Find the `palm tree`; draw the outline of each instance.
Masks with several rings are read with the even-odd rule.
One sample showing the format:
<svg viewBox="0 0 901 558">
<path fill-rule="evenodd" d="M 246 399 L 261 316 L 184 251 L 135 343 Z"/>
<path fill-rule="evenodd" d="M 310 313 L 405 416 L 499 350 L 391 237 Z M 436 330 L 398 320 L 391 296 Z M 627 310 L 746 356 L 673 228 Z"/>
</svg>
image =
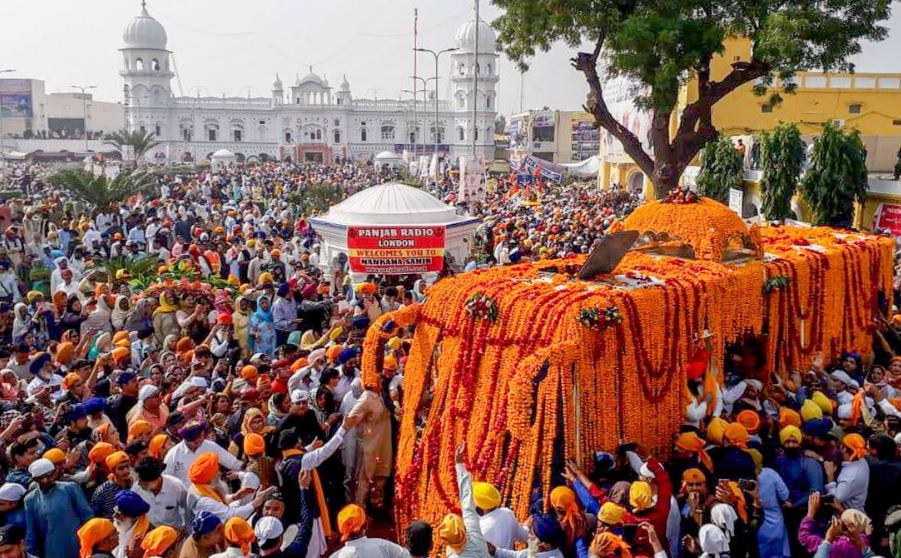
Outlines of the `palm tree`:
<svg viewBox="0 0 901 558">
<path fill-rule="evenodd" d="M 153 175 L 140 171 L 121 171 L 112 181 L 102 175 L 96 177 L 92 174 L 81 171 L 60 171 L 48 177 L 50 182 L 69 191 L 76 198 L 90 206 L 94 215 L 107 210 L 116 210 L 125 200 L 134 195 L 151 191 L 157 184 L 157 180 Z"/>
<path fill-rule="evenodd" d="M 160 144 L 160 142 L 155 140 L 155 134 L 148 132 L 143 132 L 139 130 L 129 132 L 127 129 L 120 129 L 112 134 L 104 143 L 114 146 L 122 154 L 122 146 L 132 146 L 134 151 L 135 161 L 140 160 L 147 151 Z"/>
</svg>

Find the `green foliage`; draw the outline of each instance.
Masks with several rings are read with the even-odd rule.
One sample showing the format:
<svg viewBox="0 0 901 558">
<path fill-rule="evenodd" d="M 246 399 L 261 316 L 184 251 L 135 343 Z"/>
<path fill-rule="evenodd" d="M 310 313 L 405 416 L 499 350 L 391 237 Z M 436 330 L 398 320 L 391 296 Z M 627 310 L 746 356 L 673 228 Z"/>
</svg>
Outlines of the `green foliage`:
<svg viewBox="0 0 901 558">
<path fill-rule="evenodd" d="M 868 192 L 868 181 L 866 165 L 866 152 L 857 130 L 845 134 L 836 124 L 828 123 L 820 136 L 815 139 L 806 174 L 800 184 L 804 197 L 816 216 L 816 223 L 840 227 L 850 227 L 852 220 L 855 202 L 863 202 Z"/>
<path fill-rule="evenodd" d="M 104 266 L 107 276 L 107 282 L 111 285 L 116 278 L 117 272 L 124 270 L 130 278 L 128 282 L 131 287 L 144 288 L 153 280 L 157 278 L 158 266 L 158 260 L 154 257 L 146 256 L 139 258 L 112 258 L 106 261 Z"/>
<path fill-rule="evenodd" d="M 95 177 L 93 174 L 82 171 L 60 171 L 48 177 L 50 182 L 65 189 L 76 198 L 90 206 L 94 214 L 109 209 L 116 209 L 126 200 L 133 195 L 151 192 L 157 184 L 157 178 L 150 174 L 139 171 L 122 171 L 112 181 L 103 175 Z"/>
<path fill-rule="evenodd" d="M 763 134 L 760 139 L 761 143 L 761 163 L 763 171 L 761 180 L 762 200 L 762 211 L 767 219 L 780 221 L 792 215 L 790 204 L 797 189 L 803 167 L 805 147 L 798 126 L 793 123 L 780 123 L 772 132 Z"/>
<path fill-rule="evenodd" d="M 303 215 L 311 215 L 325 212 L 329 207 L 338 203 L 344 199 L 345 193 L 341 187 L 336 185 L 324 183 L 307 187 L 302 190 L 289 192 L 287 196 L 288 201 L 297 206 Z"/>
<path fill-rule="evenodd" d="M 548 52 L 558 41 L 581 51 L 571 61 L 576 69 L 584 74 L 589 88 L 585 108 L 595 116 L 596 122 L 622 143 L 626 152 L 653 181 L 659 197 L 677 185 L 680 174 L 704 145 L 717 139 L 711 107 L 740 87 L 758 81 L 763 86 L 756 90 L 778 104 L 781 93 L 790 93 L 795 87 L 788 78 L 800 71 L 816 68 L 825 71 L 854 71 L 849 59 L 860 52 L 863 41 L 880 41 L 888 35 L 883 23 L 891 16 L 891 0 L 491 0 L 503 13 L 492 23 L 498 32 L 498 43 L 505 54 L 523 69 L 538 51 Z M 633 86 L 624 95 L 636 105 L 652 111 L 655 122 L 650 138 L 650 150 L 615 118 L 604 100 L 605 80 L 620 76 L 628 79 Z M 724 52 L 728 39 L 747 38 L 751 48 L 723 75 L 712 75 L 711 60 Z M 681 110 L 679 130 L 672 137 L 666 125 L 678 105 L 680 88 L 692 81 L 693 85 L 686 98 L 695 99 Z M 772 86 L 779 80 L 781 91 Z"/>
<path fill-rule="evenodd" d="M 148 132 L 141 132 L 140 130 L 130 131 L 126 129 L 120 129 L 112 134 L 108 140 L 103 143 L 114 146 L 121 154 L 123 146 L 132 146 L 134 150 L 135 159 L 139 161 L 146 152 L 161 143 L 155 140 L 155 134 Z"/>
<path fill-rule="evenodd" d="M 705 147 L 701 157 L 701 168 L 697 180 L 697 191 L 700 195 L 709 197 L 723 203 L 728 203 L 729 193 L 730 188 L 741 189 L 743 185 L 743 177 L 744 171 L 742 158 L 729 138 L 723 137 Z"/>
</svg>

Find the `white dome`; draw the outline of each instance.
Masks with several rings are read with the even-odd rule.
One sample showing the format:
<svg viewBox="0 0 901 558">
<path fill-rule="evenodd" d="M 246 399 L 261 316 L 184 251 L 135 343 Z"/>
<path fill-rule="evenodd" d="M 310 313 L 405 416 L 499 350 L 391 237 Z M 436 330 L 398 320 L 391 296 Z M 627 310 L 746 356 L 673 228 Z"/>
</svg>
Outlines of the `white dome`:
<svg viewBox="0 0 901 558">
<path fill-rule="evenodd" d="M 304 77 L 298 81 L 298 84 L 303 84 L 311 82 L 324 87 L 327 85 L 322 78 L 314 73 L 310 72 Z"/>
<path fill-rule="evenodd" d="M 125 44 L 125 48 L 146 49 L 165 50 L 167 45 L 167 35 L 165 29 L 159 22 L 149 15 L 146 7 L 142 7 L 142 12 L 130 22 L 123 32 L 123 39 Z"/>
<path fill-rule="evenodd" d="M 373 158 L 376 160 L 400 160 L 402 157 L 398 154 L 388 151 L 383 151 L 379 153 Z"/>
<path fill-rule="evenodd" d="M 324 222 L 345 225 L 386 225 L 449 224 L 471 219 L 457 215 L 454 208 L 445 204 L 433 196 L 419 189 L 399 183 L 388 183 L 367 188 L 331 208 L 326 216 L 314 219 Z"/>
<path fill-rule="evenodd" d="M 226 149 L 220 149 L 213 153 L 211 157 L 218 158 L 222 158 L 235 157 L 235 154 L 230 151 Z"/>
<path fill-rule="evenodd" d="M 455 46 L 462 52 L 474 52 L 475 32 L 476 26 L 474 20 L 469 20 L 458 28 L 455 37 Z M 496 51 L 496 35 L 492 27 L 480 18 L 478 27 L 479 37 L 479 53 L 485 53 L 494 54 Z"/>
</svg>

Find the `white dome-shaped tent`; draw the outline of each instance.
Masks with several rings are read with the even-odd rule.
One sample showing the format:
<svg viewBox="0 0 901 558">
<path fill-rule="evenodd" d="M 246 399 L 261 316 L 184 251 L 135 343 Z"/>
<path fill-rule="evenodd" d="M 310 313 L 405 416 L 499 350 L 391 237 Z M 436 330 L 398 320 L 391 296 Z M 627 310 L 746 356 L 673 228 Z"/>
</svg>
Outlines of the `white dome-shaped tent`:
<svg viewBox="0 0 901 558">
<path fill-rule="evenodd" d="M 210 158 L 211 169 L 215 171 L 225 169 L 237 162 L 237 156 L 231 151 L 224 149 L 220 149 L 212 154 Z"/>
<path fill-rule="evenodd" d="M 403 159 L 401 155 L 388 151 L 383 151 L 374 156 L 374 166 L 380 170 L 387 167 L 392 169 L 401 167 L 403 164 Z"/>
<path fill-rule="evenodd" d="M 409 269 L 417 265 L 412 260 L 426 253 L 435 254 L 432 250 L 439 249 L 451 257 L 458 266 L 462 265 L 468 253 L 467 239 L 471 237 L 481 222 L 476 218 L 458 215 L 455 209 L 422 190 L 399 183 L 389 183 L 368 188 L 331 207 L 326 215 L 311 218 L 310 223 L 322 239 L 320 254 L 320 265 L 326 272 L 334 258 L 343 253 L 351 259 L 352 278 L 356 283 L 381 265 L 385 275 L 420 273 Z M 421 273 L 428 282 L 435 279 L 437 274 L 430 271 Z"/>
</svg>

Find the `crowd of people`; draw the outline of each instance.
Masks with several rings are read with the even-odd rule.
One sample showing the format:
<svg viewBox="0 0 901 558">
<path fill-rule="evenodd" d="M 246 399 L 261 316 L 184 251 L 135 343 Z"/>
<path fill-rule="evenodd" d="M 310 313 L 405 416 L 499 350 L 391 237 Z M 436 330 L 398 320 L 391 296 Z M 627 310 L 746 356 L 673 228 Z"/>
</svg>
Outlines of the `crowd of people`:
<svg viewBox="0 0 901 558">
<path fill-rule="evenodd" d="M 385 179 L 369 165 L 272 165 L 160 178 L 158 191 L 90 212 L 39 173 L 30 175 L 31 197 L 3 204 L 5 230 L 0 249 L 0 557 L 95 558 L 386 557 L 723 557 L 901 557 L 901 355 L 900 322 L 880 320 L 871 355 L 846 354 L 831 365 L 819 354 L 807 369 L 767 380 L 760 346 L 750 341 L 730 349 L 725 386 L 709 391 L 701 368 L 688 374 L 692 399 L 670 453 L 654 457 L 626 440 L 613 452 L 598 451 L 588 463 L 554 462 L 555 486 L 543 499 L 537 492 L 529 517 L 516 517 L 496 487 L 469 474 L 467 447 L 459 446 L 454 457 L 460 513 L 450 513 L 438 524 L 391 525 L 393 466 L 398 419 L 403 412 L 403 372 L 413 333 L 399 327 L 385 346 L 381 386 L 361 386 L 360 352 L 366 329 L 380 315 L 423 300 L 428 286 L 376 277 L 353 285 L 345 258 L 322 262 L 317 236 L 305 219 L 302 197 L 311 188 L 327 183 L 348 195 Z M 486 201 L 467 208 L 485 222 L 479 234 L 487 265 L 587 253 L 611 221 L 639 203 L 632 195 L 570 186 L 548 187 L 527 195 L 502 182 Z M 105 262 L 149 260 L 162 278 L 180 273 L 193 280 L 139 288 L 125 266 L 110 274 Z M 36 267 L 49 271 L 39 286 L 29 272 Z"/>
</svg>

